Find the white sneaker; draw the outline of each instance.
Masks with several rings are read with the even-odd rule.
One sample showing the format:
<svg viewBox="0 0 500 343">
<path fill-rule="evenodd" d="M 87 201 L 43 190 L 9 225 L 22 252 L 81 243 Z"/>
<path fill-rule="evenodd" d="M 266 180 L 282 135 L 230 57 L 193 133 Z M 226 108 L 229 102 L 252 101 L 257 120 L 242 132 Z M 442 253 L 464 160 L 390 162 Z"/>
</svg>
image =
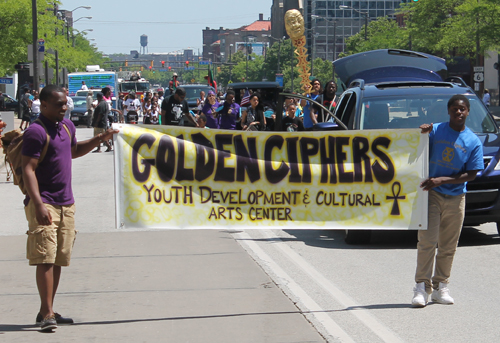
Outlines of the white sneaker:
<svg viewBox="0 0 500 343">
<path fill-rule="evenodd" d="M 454 299 L 450 296 L 449 291 L 448 284 L 446 283 L 439 283 L 439 289 L 435 290 L 433 290 L 432 295 L 431 297 L 432 301 L 437 302 L 441 304 L 454 304 Z"/>
<path fill-rule="evenodd" d="M 412 301 L 412 306 L 417 307 L 424 307 L 427 305 L 428 301 L 428 296 L 429 296 L 425 289 L 425 282 L 421 282 L 416 284 L 413 290 L 414 290 L 414 295 Z"/>
</svg>

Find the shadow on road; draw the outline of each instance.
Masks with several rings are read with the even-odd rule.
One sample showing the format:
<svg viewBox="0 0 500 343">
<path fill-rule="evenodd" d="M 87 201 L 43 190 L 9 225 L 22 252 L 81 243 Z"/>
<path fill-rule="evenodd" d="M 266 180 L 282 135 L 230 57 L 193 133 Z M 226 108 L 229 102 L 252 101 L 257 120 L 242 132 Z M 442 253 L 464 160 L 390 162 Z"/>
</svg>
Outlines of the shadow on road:
<svg viewBox="0 0 500 343">
<path fill-rule="evenodd" d="M 293 237 L 285 238 L 276 237 L 276 241 L 282 241 L 286 242 L 297 241 L 301 241 L 310 246 L 314 246 L 319 248 L 334 249 L 415 249 L 417 244 L 417 239 L 418 231 L 414 230 L 380 230 L 372 231 L 371 239 L 368 244 L 352 245 L 345 243 L 344 238 L 345 234 L 343 230 L 283 230 Z M 487 233 L 475 227 L 464 227 L 459 242 L 459 246 L 483 246 L 500 244 L 500 236 L 497 234 Z M 259 239 L 263 241 L 273 241 L 266 239 Z"/>
</svg>

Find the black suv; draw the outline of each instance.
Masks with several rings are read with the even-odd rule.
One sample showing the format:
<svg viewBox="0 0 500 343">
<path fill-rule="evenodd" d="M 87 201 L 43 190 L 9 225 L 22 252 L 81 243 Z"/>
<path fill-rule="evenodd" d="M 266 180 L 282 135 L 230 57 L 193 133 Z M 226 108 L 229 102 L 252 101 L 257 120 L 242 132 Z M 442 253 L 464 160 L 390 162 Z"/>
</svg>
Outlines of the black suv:
<svg viewBox="0 0 500 343">
<path fill-rule="evenodd" d="M 374 129 L 390 129 L 417 128 L 422 124 L 448 121 L 447 101 L 455 94 L 463 94 L 469 99 L 471 107 L 466 124 L 472 131 L 476 133 L 483 144 L 484 160 L 484 170 L 478 174 L 475 180 L 467 184 L 465 226 L 474 226 L 494 221 L 500 234 L 500 156 L 499 152 L 500 142 L 499 130 L 493 117 L 472 89 L 458 78 L 441 79 L 446 70 L 444 60 L 430 55 L 409 51 L 385 49 L 366 52 L 346 57 L 334 62 L 337 74 L 347 87 L 338 102 L 335 114 L 349 129 L 357 130 Z M 346 231 L 346 243 L 368 243 L 370 237 L 370 230 Z"/>
<path fill-rule="evenodd" d="M 189 110 L 194 112 L 195 113 L 196 113 L 198 105 L 197 104 L 197 100 L 200 96 L 200 92 L 203 91 L 205 92 L 205 96 L 207 96 L 209 91 L 211 91 L 215 92 L 215 88 L 207 85 L 199 84 L 185 84 L 178 86 L 184 88 L 186 91 L 186 96 L 185 100 L 187 100 L 189 108 Z"/>
</svg>

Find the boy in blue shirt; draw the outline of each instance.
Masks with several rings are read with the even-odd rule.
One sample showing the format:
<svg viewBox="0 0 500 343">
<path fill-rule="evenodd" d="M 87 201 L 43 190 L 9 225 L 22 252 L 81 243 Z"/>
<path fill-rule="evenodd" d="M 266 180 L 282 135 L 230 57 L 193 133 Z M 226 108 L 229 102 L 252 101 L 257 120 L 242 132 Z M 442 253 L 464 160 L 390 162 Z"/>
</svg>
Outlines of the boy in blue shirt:
<svg viewBox="0 0 500 343">
<path fill-rule="evenodd" d="M 482 145 L 479 139 L 470 129 L 465 126 L 465 122 L 470 110 L 469 100 L 463 95 L 454 95 L 448 102 L 449 122 L 434 124 L 424 124 L 420 126 L 421 133 L 429 133 L 429 177 L 420 184 L 424 191 L 429 191 L 428 210 L 428 230 L 419 230 L 417 247 L 418 253 L 415 279 L 416 283 L 412 305 L 416 307 L 423 307 L 427 305 L 428 295 L 432 292 L 431 300 L 443 304 L 453 304 L 454 300 L 449 293 L 448 284 L 453 260 L 460 235 L 465 213 L 465 202 L 466 182 L 474 180 L 478 171 L 484 168 Z"/>
</svg>

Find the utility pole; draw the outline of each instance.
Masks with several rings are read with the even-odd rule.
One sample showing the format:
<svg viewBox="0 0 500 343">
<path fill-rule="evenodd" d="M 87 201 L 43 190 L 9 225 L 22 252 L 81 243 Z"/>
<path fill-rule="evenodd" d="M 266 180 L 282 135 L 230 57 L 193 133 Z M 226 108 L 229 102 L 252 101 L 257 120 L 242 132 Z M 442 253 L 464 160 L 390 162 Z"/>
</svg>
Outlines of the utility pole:
<svg viewBox="0 0 500 343">
<path fill-rule="evenodd" d="M 38 58 L 38 39 L 37 16 L 37 0 L 32 0 L 32 29 L 33 33 L 32 37 L 33 53 L 33 88 L 37 91 L 39 91 L 39 87 Z"/>
</svg>

